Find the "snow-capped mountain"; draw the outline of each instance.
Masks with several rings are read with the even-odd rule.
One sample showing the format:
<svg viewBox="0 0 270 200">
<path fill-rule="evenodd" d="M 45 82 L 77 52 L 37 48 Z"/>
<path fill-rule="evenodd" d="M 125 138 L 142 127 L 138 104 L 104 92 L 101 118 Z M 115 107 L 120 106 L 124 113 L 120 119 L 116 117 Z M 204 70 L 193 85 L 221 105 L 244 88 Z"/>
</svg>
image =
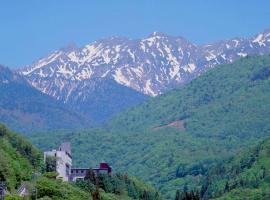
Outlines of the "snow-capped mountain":
<svg viewBox="0 0 270 200">
<path fill-rule="evenodd" d="M 74 96 L 82 100 L 88 97 L 85 88 L 89 88 L 89 81 L 93 83 L 94 79 L 111 79 L 122 85 L 126 86 L 144 94 L 151 96 L 155 96 L 180 84 L 183 84 L 197 76 L 208 69 L 220 64 L 226 63 L 230 63 L 239 58 L 255 54 L 265 54 L 270 52 L 270 29 L 251 38 L 236 38 L 219 42 L 212 44 L 198 46 L 181 37 L 174 37 L 155 32 L 145 39 L 135 40 L 119 37 L 114 37 L 98 41 L 81 48 L 70 47 L 58 50 L 47 56 L 39 60 L 31 66 L 24 68 L 21 72 L 29 81 L 32 85 L 41 91 L 67 103 Z"/>
</svg>

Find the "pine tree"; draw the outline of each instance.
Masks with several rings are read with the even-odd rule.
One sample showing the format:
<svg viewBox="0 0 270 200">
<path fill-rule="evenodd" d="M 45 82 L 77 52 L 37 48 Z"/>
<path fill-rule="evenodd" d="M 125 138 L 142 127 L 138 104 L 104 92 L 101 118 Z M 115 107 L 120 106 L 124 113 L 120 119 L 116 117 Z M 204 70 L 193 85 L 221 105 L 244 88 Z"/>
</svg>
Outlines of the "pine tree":
<svg viewBox="0 0 270 200">
<path fill-rule="evenodd" d="M 97 186 L 95 190 L 92 194 L 92 199 L 95 200 L 101 200 L 101 196 L 98 188 Z"/>
<path fill-rule="evenodd" d="M 227 180 L 224 190 L 225 193 L 229 191 L 229 185 Z"/>
<path fill-rule="evenodd" d="M 145 200 L 149 200 L 149 196 L 147 192 L 144 190 L 142 196 L 142 198 L 140 199 Z"/>
<path fill-rule="evenodd" d="M 188 192 L 188 188 L 187 184 L 185 184 L 183 190 L 184 193 Z"/>
<path fill-rule="evenodd" d="M 180 193 L 180 191 L 178 189 L 176 192 L 175 200 L 181 200 Z"/>
<path fill-rule="evenodd" d="M 160 200 L 161 198 L 159 193 L 157 191 L 155 194 L 155 200 Z"/>
<path fill-rule="evenodd" d="M 87 172 L 87 173 L 84 179 L 89 181 L 93 184 L 96 185 L 97 183 L 96 175 L 95 174 L 93 170 L 94 169 L 89 169 Z"/>
</svg>

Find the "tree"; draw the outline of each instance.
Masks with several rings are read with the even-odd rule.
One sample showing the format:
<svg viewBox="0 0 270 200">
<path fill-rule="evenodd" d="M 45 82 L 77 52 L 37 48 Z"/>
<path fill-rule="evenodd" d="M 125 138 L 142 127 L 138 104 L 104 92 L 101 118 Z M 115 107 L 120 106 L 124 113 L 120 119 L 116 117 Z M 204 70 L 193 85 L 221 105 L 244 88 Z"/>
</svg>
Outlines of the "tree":
<svg viewBox="0 0 270 200">
<path fill-rule="evenodd" d="M 229 185 L 227 180 L 224 190 L 225 193 L 229 191 Z"/>
<path fill-rule="evenodd" d="M 181 200 L 200 200 L 200 198 L 198 194 L 193 192 L 193 191 L 189 192 L 185 192 L 183 198 L 182 196 Z"/>
<path fill-rule="evenodd" d="M 120 195 L 124 193 L 126 188 L 125 182 L 119 178 L 122 178 L 118 176 L 114 176 L 112 183 L 113 183 L 114 187 L 114 193 Z"/>
<path fill-rule="evenodd" d="M 45 165 L 46 171 L 47 172 L 56 172 L 56 157 L 51 156 L 47 156 L 46 159 Z"/>
<path fill-rule="evenodd" d="M 98 188 L 97 186 L 95 190 L 92 194 L 92 199 L 95 200 L 101 200 L 101 196 Z"/>
<path fill-rule="evenodd" d="M 188 188 L 187 184 L 185 184 L 183 189 L 183 193 L 184 193 L 188 192 Z"/>
<path fill-rule="evenodd" d="M 114 188 L 113 184 L 112 183 L 111 177 L 109 175 L 105 174 L 100 174 L 102 175 L 98 175 L 97 177 L 99 181 L 98 182 L 98 187 L 102 188 L 105 192 L 109 192 L 109 193 L 113 192 Z"/>
<path fill-rule="evenodd" d="M 149 196 L 147 192 L 147 191 L 144 190 L 142 194 L 142 195 L 141 199 L 144 200 L 149 200 Z"/>
<path fill-rule="evenodd" d="M 96 185 L 97 183 L 96 175 L 95 174 L 93 170 L 93 169 L 90 168 L 87 172 L 85 177 L 84 180 L 88 180 L 89 181 L 93 184 Z"/>
<path fill-rule="evenodd" d="M 129 183 L 131 184 L 127 184 L 127 186 L 128 196 L 129 196 L 135 199 L 138 199 L 138 195 L 139 196 L 136 190 L 135 186 L 133 182 Z"/>
<path fill-rule="evenodd" d="M 155 198 L 153 199 L 157 200 L 161 200 L 160 194 L 157 192 L 155 194 Z"/>
<path fill-rule="evenodd" d="M 175 200 L 181 200 L 180 195 L 180 191 L 178 190 L 176 191 Z"/>
<path fill-rule="evenodd" d="M 0 136 L 3 136 L 7 134 L 7 128 L 2 124 L 0 124 Z"/>
</svg>

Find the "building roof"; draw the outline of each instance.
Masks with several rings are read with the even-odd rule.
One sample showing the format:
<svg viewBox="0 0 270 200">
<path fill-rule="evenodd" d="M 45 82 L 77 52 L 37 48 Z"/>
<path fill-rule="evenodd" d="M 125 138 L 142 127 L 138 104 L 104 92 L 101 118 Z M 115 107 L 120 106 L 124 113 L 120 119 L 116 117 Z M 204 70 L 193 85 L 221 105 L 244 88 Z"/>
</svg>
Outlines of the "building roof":
<svg viewBox="0 0 270 200">
<path fill-rule="evenodd" d="M 71 168 L 71 170 L 89 170 L 91 168 Z"/>
</svg>

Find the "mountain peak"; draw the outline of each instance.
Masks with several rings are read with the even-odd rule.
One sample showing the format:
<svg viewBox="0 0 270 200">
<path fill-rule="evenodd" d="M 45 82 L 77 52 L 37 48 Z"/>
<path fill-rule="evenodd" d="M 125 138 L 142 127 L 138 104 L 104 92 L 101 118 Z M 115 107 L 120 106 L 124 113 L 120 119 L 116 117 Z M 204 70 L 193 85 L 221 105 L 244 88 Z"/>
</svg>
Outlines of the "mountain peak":
<svg viewBox="0 0 270 200">
<path fill-rule="evenodd" d="M 263 31 L 263 35 L 264 34 L 270 33 L 270 27 L 266 29 Z"/>
<path fill-rule="evenodd" d="M 59 49 L 62 51 L 68 53 L 69 52 L 78 50 L 78 48 L 76 44 L 77 43 L 70 42 L 72 43 L 70 43 L 65 46 Z"/>
<path fill-rule="evenodd" d="M 158 32 L 156 31 L 152 33 L 147 37 L 167 37 L 170 36 L 162 32 Z"/>
<path fill-rule="evenodd" d="M 97 78 L 110 78 L 114 80 L 118 83 L 150 96 L 155 96 L 179 85 L 183 84 L 196 77 L 203 72 L 218 65 L 223 64 L 230 63 L 242 57 L 249 55 L 270 53 L 270 42 L 269 35 L 262 32 L 253 37 L 249 38 L 232 39 L 225 42 L 219 42 L 202 46 L 197 46 L 182 37 L 170 36 L 161 32 L 154 32 L 146 38 L 139 40 L 135 40 L 122 37 L 112 37 L 95 42 L 77 50 L 74 44 L 69 45 L 62 50 L 58 50 L 46 57 L 41 59 L 33 65 L 21 71 L 23 75 L 27 76 L 28 81 L 35 87 L 41 91 L 45 91 L 47 94 L 52 95 L 57 98 L 69 99 L 73 91 L 83 82 L 87 80 L 91 81 Z M 82 96 L 87 91 L 82 91 Z M 67 53 L 64 51 L 73 51 Z"/>
</svg>

